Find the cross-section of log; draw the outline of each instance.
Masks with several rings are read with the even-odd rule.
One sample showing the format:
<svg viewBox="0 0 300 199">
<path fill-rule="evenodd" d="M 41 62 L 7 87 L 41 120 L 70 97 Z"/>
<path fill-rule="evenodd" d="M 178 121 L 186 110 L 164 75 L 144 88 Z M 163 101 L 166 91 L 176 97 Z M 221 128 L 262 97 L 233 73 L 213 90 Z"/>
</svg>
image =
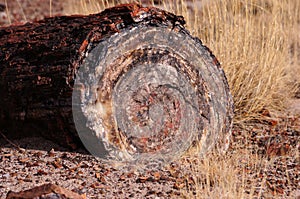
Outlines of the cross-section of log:
<svg viewBox="0 0 300 199">
<path fill-rule="evenodd" d="M 98 14 L 86 16 L 54 17 L 34 23 L 30 23 L 20 26 L 13 26 L 0 29 L 0 93 L 0 125 L 6 134 L 27 134 L 33 132 L 39 132 L 62 143 L 71 145 L 78 134 L 85 147 L 93 154 L 112 160 L 131 162 L 170 161 L 186 152 L 191 146 L 197 144 L 200 153 L 204 154 L 216 144 L 223 149 L 228 148 L 233 111 L 233 104 L 226 78 L 217 60 L 199 39 L 192 37 L 184 27 L 183 18 L 156 8 L 143 7 L 136 4 L 127 4 L 108 9 Z"/>
</svg>

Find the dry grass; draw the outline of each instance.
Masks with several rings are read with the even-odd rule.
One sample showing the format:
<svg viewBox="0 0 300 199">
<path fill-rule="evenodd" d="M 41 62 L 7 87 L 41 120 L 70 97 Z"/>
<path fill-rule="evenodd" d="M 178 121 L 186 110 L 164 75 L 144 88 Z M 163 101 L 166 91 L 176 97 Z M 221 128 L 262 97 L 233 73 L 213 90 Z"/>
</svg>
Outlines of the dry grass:
<svg viewBox="0 0 300 199">
<path fill-rule="evenodd" d="M 299 183 L 299 178 L 297 173 L 299 173 L 299 140 L 296 136 L 300 126 L 295 129 L 291 130 L 289 125 L 279 127 L 280 134 L 284 135 L 286 131 L 294 132 L 295 137 L 283 138 L 278 142 L 285 145 L 289 143 L 289 149 L 287 153 L 281 153 L 281 155 L 275 155 L 270 152 L 268 143 L 258 144 L 263 140 L 270 136 L 275 138 L 278 132 L 269 131 L 267 126 L 260 125 L 255 127 L 247 128 L 249 130 L 243 130 L 235 128 L 235 132 L 239 132 L 234 139 L 230 149 L 227 154 L 223 155 L 216 153 L 211 153 L 202 158 L 191 155 L 187 156 L 189 166 L 192 170 L 186 178 L 189 183 L 187 187 L 182 190 L 183 198 L 195 198 L 199 199 L 206 198 L 230 198 L 234 199 L 249 198 L 285 198 L 290 199 L 299 198 L 300 194 L 298 187 Z M 184 169 L 186 172 L 188 169 Z"/>
<path fill-rule="evenodd" d="M 245 184 L 238 178 L 240 177 L 238 168 L 236 166 L 235 158 L 221 157 L 215 154 L 213 155 L 211 154 L 200 160 L 200 159 L 196 157 L 194 158 L 192 163 L 190 163 L 192 175 L 188 175 L 187 181 L 189 182 L 187 187 L 184 189 L 182 191 L 183 198 L 188 198 L 186 199 L 195 198 L 237 198 L 235 199 L 245 198 L 244 188 Z M 250 193 L 248 196 L 252 195 L 254 193 Z M 245 180 L 245 177 L 241 178 Z"/>
<path fill-rule="evenodd" d="M 291 1 L 279 0 L 260 1 L 256 0 L 245 0 L 247 1 L 234 0 L 228 1 L 216 0 L 204 4 L 202 10 L 198 11 L 201 15 L 196 19 L 198 26 L 191 24 L 195 32 L 212 50 L 219 59 L 226 73 L 231 89 L 235 104 L 235 121 L 238 122 L 260 117 L 260 112 L 264 109 L 271 111 L 284 109 L 285 101 L 292 94 L 293 88 L 290 83 L 292 69 L 297 66 L 300 71 L 299 65 L 294 65 L 291 59 L 291 45 L 296 43 L 295 39 L 299 32 L 295 29 L 299 27 L 300 15 L 300 2 L 296 0 Z M 294 57 L 294 59 L 299 59 L 299 57 Z"/>
<path fill-rule="evenodd" d="M 106 8 L 111 7 L 117 4 L 118 3 L 114 1 L 102 0 L 66 0 L 65 3 L 64 10 L 65 14 L 69 15 L 74 14 L 85 14 L 83 15 L 97 13 L 105 9 Z"/>
</svg>

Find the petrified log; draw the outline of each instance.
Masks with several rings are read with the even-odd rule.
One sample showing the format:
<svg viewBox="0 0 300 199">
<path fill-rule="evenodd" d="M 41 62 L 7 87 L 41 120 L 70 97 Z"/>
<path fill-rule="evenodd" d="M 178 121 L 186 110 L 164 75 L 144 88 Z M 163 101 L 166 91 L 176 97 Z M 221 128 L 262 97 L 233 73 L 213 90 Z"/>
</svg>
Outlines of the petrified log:
<svg viewBox="0 0 300 199">
<path fill-rule="evenodd" d="M 127 4 L 108 9 L 98 14 L 86 16 L 66 16 L 50 18 L 41 21 L 20 26 L 13 26 L 0 29 L 0 94 L 0 126 L 7 135 L 17 135 L 38 132 L 49 138 L 71 146 L 78 134 L 85 147 L 92 153 L 112 160 L 129 161 L 148 161 L 156 160 L 169 161 L 185 152 L 194 143 L 198 143 L 199 151 L 202 155 L 217 143 L 223 149 L 228 147 L 233 111 L 232 100 L 226 78 L 217 60 L 210 51 L 199 39 L 192 37 L 184 27 L 184 18 L 156 8 L 142 7 L 136 4 Z"/>
</svg>

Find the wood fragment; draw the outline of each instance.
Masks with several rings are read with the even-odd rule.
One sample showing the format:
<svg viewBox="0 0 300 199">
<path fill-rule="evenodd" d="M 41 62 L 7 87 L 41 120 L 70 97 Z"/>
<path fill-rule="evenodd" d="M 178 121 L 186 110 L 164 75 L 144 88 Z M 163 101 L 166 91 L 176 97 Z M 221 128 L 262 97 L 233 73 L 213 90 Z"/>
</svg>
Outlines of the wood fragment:
<svg viewBox="0 0 300 199">
<path fill-rule="evenodd" d="M 43 184 L 45 185 L 38 186 L 28 190 L 24 191 L 16 192 L 10 191 L 7 195 L 6 199 L 32 199 L 30 198 L 40 199 L 85 199 L 85 197 L 76 193 L 59 186 L 54 184 Z"/>
</svg>

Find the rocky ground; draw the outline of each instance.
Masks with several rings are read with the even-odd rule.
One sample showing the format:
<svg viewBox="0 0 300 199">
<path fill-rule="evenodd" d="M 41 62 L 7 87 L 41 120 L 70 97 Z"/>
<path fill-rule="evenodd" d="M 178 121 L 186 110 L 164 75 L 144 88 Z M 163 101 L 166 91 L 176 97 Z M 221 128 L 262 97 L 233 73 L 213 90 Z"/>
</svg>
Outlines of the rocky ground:
<svg viewBox="0 0 300 199">
<path fill-rule="evenodd" d="M 8 144 L 2 144 L 0 151 L 1 156 L 0 165 L 0 177 L 2 180 L 0 184 L 0 194 L 1 198 L 5 198 L 6 194 L 9 190 L 20 191 L 39 185 L 47 183 L 54 183 L 80 194 L 86 194 L 88 198 L 157 198 L 167 198 L 181 195 L 176 185 L 177 178 L 168 170 L 148 171 L 150 172 L 140 173 L 135 170 L 124 172 L 117 170 L 83 151 L 70 152 L 61 147 L 56 145 L 52 142 L 41 138 L 27 138 L 29 139 L 14 140 L 13 142 L 21 148 L 16 148 Z M 35 144 L 40 142 L 40 145 Z"/>
<path fill-rule="evenodd" d="M 83 149 L 71 152 L 51 141 L 36 137 L 16 140 L 1 139 L 0 146 L 0 198 L 4 198 L 9 190 L 20 191 L 47 183 L 54 183 L 80 194 L 84 195 L 88 198 L 180 198 L 184 197 L 182 190 L 188 186 L 190 190 L 197 191 L 194 176 L 206 176 L 202 171 L 194 171 L 190 165 L 193 161 L 193 168 L 202 161 L 191 157 L 173 163 L 162 168 L 152 170 L 150 169 L 142 172 L 135 169 L 129 170 L 119 170 L 90 155 Z M 290 115 L 290 116 L 268 121 L 268 124 L 256 123 L 248 126 L 244 129 L 235 125 L 231 146 L 226 157 L 230 158 L 236 153 L 240 154 L 235 161 L 240 170 L 238 175 L 243 175 L 246 182 L 244 190 L 246 195 L 253 191 L 256 196 L 260 195 L 266 198 L 295 198 L 300 197 L 299 189 L 300 181 L 299 171 L 300 127 L 300 116 Z M 252 162 L 248 159 L 254 158 Z"/>
<path fill-rule="evenodd" d="M 121 171 L 90 155 L 83 148 L 76 151 L 70 151 L 48 140 L 39 137 L 14 140 L 8 140 L 0 134 L 0 198 L 5 198 L 9 190 L 20 191 L 47 183 L 54 183 L 90 198 L 179 198 L 186 197 L 182 190 L 187 188 L 196 195 L 197 188 L 194 176 L 205 176 L 204 172 L 191 170 L 191 161 L 194 165 L 201 164 L 201 160 L 190 157 L 173 163 L 162 168 L 141 172 L 135 169 Z M 300 98 L 294 98 L 283 116 L 278 116 L 245 126 L 234 126 L 232 141 L 230 148 L 226 157 L 230 158 L 236 154 L 240 154 L 236 160 L 237 169 L 245 182 L 244 190 L 245 194 L 252 194 L 260 198 L 300 198 L 300 178 L 299 174 L 300 168 L 299 162 L 300 140 Z M 16 24 L 24 22 L 43 18 L 44 16 L 57 15 L 64 13 L 61 1 L 53 1 L 52 12 L 49 11 L 49 0 L 36 1 L 21 0 L 19 1 L 7 1 L 7 5 L 10 12 L 9 16 L 0 14 L 0 25 Z M 6 2 L 0 0 L 4 6 Z M 249 158 L 255 160 L 249 162 Z M 211 184 L 212 190 L 215 184 Z"/>
</svg>

